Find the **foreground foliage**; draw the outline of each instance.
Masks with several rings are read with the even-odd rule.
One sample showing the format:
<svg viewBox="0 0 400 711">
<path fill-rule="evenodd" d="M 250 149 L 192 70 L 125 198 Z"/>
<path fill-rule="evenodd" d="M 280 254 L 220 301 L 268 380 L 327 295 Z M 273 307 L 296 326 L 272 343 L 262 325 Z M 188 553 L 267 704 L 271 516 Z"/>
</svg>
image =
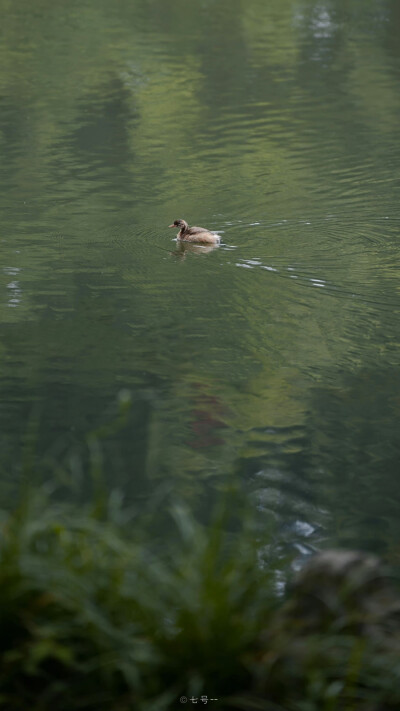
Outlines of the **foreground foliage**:
<svg viewBox="0 0 400 711">
<path fill-rule="evenodd" d="M 149 545 L 150 536 L 111 496 L 103 505 L 77 509 L 71 505 L 54 503 L 43 490 L 27 496 L 12 513 L 2 513 L 0 545 L 0 707 L 8 710 L 109 711 L 181 709 L 180 696 L 198 698 L 197 707 L 206 705 L 199 697 L 208 696 L 208 708 L 313 711 L 341 709 L 375 710 L 400 708 L 399 656 L 395 646 L 387 646 L 337 622 L 322 630 L 308 629 L 288 611 L 291 606 L 277 595 L 274 566 L 261 570 L 249 531 L 228 532 L 222 515 L 206 530 L 181 508 L 174 505 L 170 512 L 179 533 L 170 547 Z"/>
</svg>

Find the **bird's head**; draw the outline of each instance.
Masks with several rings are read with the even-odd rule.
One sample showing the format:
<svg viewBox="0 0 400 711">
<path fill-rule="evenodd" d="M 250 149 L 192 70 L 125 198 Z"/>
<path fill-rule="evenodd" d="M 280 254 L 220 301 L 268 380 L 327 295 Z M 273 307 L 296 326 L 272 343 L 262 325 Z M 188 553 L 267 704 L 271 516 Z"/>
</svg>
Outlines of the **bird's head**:
<svg viewBox="0 0 400 711">
<path fill-rule="evenodd" d="M 181 219 L 177 219 L 179 220 L 176 220 L 168 227 L 172 228 L 174 227 L 180 229 L 185 229 L 188 227 L 188 223 L 185 221 Z"/>
</svg>

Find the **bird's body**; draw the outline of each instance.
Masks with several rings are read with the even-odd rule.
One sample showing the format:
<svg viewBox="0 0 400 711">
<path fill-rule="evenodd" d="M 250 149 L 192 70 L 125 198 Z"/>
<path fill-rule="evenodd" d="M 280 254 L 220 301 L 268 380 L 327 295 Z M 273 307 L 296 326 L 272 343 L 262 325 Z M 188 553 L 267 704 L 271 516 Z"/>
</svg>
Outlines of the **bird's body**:
<svg viewBox="0 0 400 711">
<path fill-rule="evenodd" d="M 220 240 L 219 236 L 211 232 L 205 228 L 194 226 L 190 228 L 186 221 L 182 220 L 175 220 L 173 224 L 168 227 L 175 227 L 180 228 L 177 237 L 177 241 L 182 241 L 208 245 L 212 244 L 214 245 L 219 244 Z"/>
</svg>

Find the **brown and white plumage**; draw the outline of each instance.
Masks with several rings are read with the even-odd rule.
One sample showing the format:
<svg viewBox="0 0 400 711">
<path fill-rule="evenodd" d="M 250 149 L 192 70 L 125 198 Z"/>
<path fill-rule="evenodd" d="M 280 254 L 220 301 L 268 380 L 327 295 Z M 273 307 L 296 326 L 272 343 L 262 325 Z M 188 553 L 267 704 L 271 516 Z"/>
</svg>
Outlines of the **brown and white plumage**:
<svg viewBox="0 0 400 711">
<path fill-rule="evenodd" d="M 199 244 L 219 244 L 220 240 L 219 236 L 204 228 L 195 226 L 190 227 L 186 221 L 179 219 L 181 220 L 176 220 L 168 227 L 175 227 L 180 228 L 176 239 L 188 242 L 193 242 Z"/>
</svg>

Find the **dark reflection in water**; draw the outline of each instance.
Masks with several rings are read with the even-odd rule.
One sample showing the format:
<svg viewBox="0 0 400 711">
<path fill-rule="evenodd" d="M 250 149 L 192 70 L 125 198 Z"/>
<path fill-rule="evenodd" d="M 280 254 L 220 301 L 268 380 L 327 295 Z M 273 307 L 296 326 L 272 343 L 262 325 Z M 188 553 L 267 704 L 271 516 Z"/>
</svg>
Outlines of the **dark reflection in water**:
<svg viewBox="0 0 400 711">
<path fill-rule="evenodd" d="M 397 560 L 398 463 L 400 300 L 398 280 L 399 242 L 399 4 L 390 1 L 276 0 L 228 0 L 85 1 L 56 7 L 47 0 L 11 6 L 1 2 L 3 31 L 0 42 L 0 227 L 1 489 L 3 501 L 11 495 L 21 471 L 23 442 L 33 441 L 37 469 L 47 478 L 54 474 L 86 493 L 93 435 L 100 439 L 106 482 L 131 498 L 145 499 L 164 482 L 201 514 L 208 511 L 217 493 L 236 483 L 259 511 L 260 521 L 278 521 L 277 547 L 306 556 L 317 546 L 337 543 L 377 550 Z M 217 249 L 175 243 L 167 227 L 178 216 L 220 233 L 223 242 Z M 121 417 L 118 401 L 130 400 Z"/>
</svg>

